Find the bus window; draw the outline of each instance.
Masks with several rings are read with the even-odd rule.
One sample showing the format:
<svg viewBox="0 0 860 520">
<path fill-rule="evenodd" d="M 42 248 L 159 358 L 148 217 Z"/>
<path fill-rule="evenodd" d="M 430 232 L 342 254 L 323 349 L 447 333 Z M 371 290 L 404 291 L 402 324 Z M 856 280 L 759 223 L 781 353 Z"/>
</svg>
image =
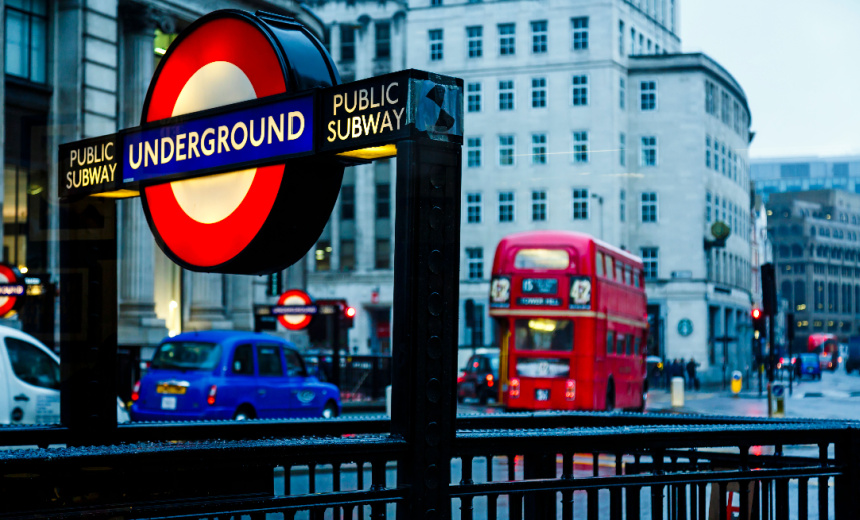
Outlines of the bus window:
<svg viewBox="0 0 860 520">
<path fill-rule="evenodd" d="M 520 350 L 532 350 L 569 351 L 573 350 L 573 323 L 568 320 L 559 320 L 538 318 L 520 319 L 515 321 L 515 349 Z"/>
<path fill-rule="evenodd" d="M 620 283 L 623 283 L 623 264 L 619 262 L 616 259 L 615 264 L 616 272 L 615 277 L 616 281 Z"/>
<path fill-rule="evenodd" d="M 641 286 L 640 283 L 640 271 L 635 269 L 633 271 L 633 278 L 634 286 L 637 287 L 637 288 Z"/>
<path fill-rule="evenodd" d="M 603 263 L 604 259 L 603 253 L 598 251 L 595 256 L 596 276 L 604 276 L 604 267 Z"/>
<path fill-rule="evenodd" d="M 614 266 L 613 268 L 614 259 L 610 256 L 606 256 L 606 277 L 610 279 L 612 279 L 614 274 Z"/>
<path fill-rule="evenodd" d="M 633 285 L 632 276 L 632 269 L 630 266 L 626 266 L 624 275 L 625 277 L 624 283 L 627 285 Z"/>
<path fill-rule="evenodd" d="M 517 269 L 542 269 L 563 270 L 568 268 L 570 264 L 569 254 L 566 250 L 556 249 L 520 249 L 516 254 L 514 261 L 514 267 Z"/>
<path fill-rule="evenodd" d="M 607 331 L 607 342 L 606 340 L 607 348 L 607 354 L 613 354 L 614 352 L 614 331 Z"/>
<path fill-rule="evenodd" d="M 625 345 L 626 349 L 625 350 L 627 355 L 629 355 L 633 354 L 632 349 L 633 345 L 632 343 L 632 339 L 629 335 L 628 337 L 627 335 Z"/>
<path fill-rule="evenodd" d="M 633 354 L 636 355 L 640 354 L 640 339 L 639 337 L 635 337 L 634 339 Z"/>
<path fill-rule="evenodd" d="M 623 355 L 625 352 L 625 335 L 621 334 L 617 334 L 616 350 L 616 354 Z"/>
</svg>

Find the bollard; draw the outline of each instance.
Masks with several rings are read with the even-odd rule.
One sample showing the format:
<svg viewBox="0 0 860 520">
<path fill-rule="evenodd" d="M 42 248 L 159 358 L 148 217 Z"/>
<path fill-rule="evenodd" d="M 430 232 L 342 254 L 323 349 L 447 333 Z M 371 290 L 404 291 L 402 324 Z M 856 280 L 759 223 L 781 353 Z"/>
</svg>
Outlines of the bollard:
<svg viewBox="0 0 860 520">
<path fill-rule="evenodd" d="M 684 377 L 673 377 L 671 380 L 671 407 L 680 407 L 684 406 Z"/>
<path fill-rule="evenodd" d="M 734 396 L 737 397 L 742 389 L 742 373 L 739 371 L 733 371 L 731 378 L 731 390 Z"/>
<path fill-rule="evenodd" d="M 385 391 L 385 398 L 386 414 L 391 418 L 391 405 L 392 389 L 392 385 L 387 385 Z"/>
<path fill-rule="evenodd" d="M 777 418 L 785 417 L 785 386 L 781 384 L 773 384 L 771 392 L 771 398 L 773 402 L 769 409 L 773 413 L 769 416 Z"/>
</svg>

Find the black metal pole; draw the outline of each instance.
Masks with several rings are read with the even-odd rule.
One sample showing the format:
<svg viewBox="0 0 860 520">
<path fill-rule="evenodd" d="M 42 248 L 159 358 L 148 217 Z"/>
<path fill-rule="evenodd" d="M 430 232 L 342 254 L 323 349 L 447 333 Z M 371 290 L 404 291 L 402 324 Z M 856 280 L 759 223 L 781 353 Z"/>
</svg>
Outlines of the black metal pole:
<svg viewBox="0 0 860 520">
<path fill-rule="evenodd" d="M 60 293 L 61 423 L 70 429 L 73 437 L 89 444 L 109 443 L 112 439 L 117 428 L 117 383 L 117 237 L 116 202 L 111 199 L 88 197 L 80 200 L 61 202 L 60 207 Z"/>
<path fill-rule="evenodd" d="M 430 518 L 446 520 L 451 517 L 449 489 L 452 447 L 455 435 L 456 399 L 455 401 L 459 289 L 461 147 L 457 144 L 422 139 L 401 141 L 397 145 L 396 211 L 394 272 L 393 357 L 392 435 L 402 438 L 409 443 L 408 451 L 397 471 L 398 485 L 408 488 L 409 498 L 398 505 L 398 518 Z"/>
</svg>

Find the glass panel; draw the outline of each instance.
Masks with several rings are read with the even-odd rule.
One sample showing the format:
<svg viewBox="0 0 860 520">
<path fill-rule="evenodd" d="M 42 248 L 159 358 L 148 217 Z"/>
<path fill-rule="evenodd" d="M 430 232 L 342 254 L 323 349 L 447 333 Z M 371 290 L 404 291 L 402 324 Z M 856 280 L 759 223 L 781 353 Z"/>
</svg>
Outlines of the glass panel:
<svg viewBox="0 0 860 520">
<path fill-rule="evenodd" d="M 205 370 L 212 371 L 220 360 L 221 348 L 219 344 L 196 342 L 166 342 L 160 346 L 153 357 L 151 364 L 151 369 Z"/>
<path fill-rule="evenodd" d="M 248 344 L 244 345 L 241 345 L 236 348 L 231 366 L 231 370 L 233 374 L 250 375 L 254 375 L 253 351 L 252 346 Z"/>
<path fill-rule="evenodd" d="M 6 34 L 5 57 L 6 60 L 5 73 L 21 77 L 26 77 L 28 73 L 28 67 L 29 31 L 27 25 L 27 17 L 20 13 L 6 9 Z"/>
<path fill-rule="evenodd" d="M 539 318 L 532 319 L 518 319 L 515 323 L 515 349 L 520 350 L 538 350 L 571 351 L 573 347 L 573 323 L 568 320 L 558 320 Z"/>
<path fill-rule="evenodd" d="M 32 36 L 30 60 L 30 74 L 29 79 L 34 82 L 42 83 L 46 82 L 47 52 L 47 46 L 46 23 L 45 19 L 33 17 L 32 22 Z"/>
<path fill-rule="evenodd" d="M 562 270 L 569 268 L 570 260 L 568 252 L 564 250 L 554 249 L 521 249 L 516 254 L 514 262 L 515 269 L 551 269 Z"/>
<path fill-rule="evenodd" d="M 281 351 L 280 347 L 271 345 L 257 345 L 258 376 L 283 376 L 284 372 L 280 353 Z"/>
</svg>

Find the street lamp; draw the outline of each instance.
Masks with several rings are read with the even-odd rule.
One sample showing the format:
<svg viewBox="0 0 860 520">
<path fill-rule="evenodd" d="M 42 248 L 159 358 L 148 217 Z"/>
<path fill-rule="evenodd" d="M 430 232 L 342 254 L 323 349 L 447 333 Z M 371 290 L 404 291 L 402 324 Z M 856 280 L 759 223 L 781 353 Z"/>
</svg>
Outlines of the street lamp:
<svg viewBox="0 0 860 520">
<path fill-rule="evenodd" d="M 590 198 L 596 199 L 600 207 L 600 231 L 599 237 L 602 241 L 604 237 L 603 227 L 604 229 L 603 200 L 603 196 L 593 193 L 592 193 Z"/>
</svg>

